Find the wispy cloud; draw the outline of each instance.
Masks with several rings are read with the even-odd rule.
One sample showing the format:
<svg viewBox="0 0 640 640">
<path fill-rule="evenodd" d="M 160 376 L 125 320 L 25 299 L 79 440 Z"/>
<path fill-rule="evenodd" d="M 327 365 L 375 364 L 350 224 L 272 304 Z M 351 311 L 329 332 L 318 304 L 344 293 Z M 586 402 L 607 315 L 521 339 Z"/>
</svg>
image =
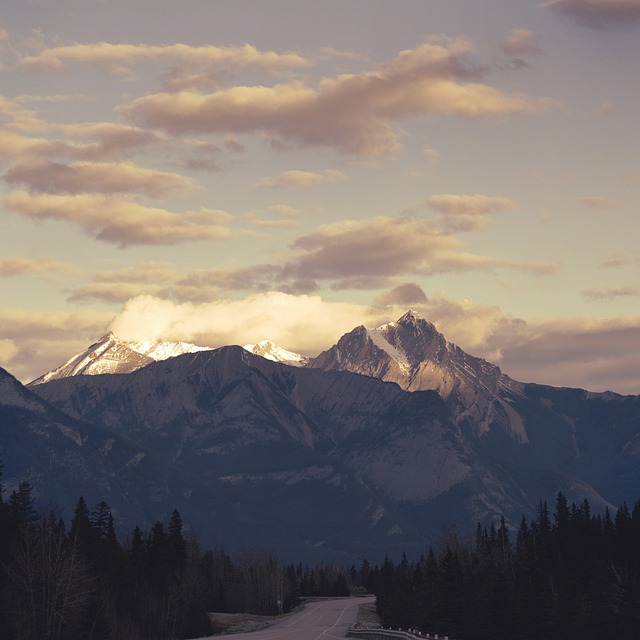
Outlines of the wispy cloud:
<svg viewBox="0 0 640 640">
<path fill-rule="evenodd" d="M 469 195 L 437 194 L 428 198 L 426 202 L 429 208 L 438 212 L 442 215 L 442 224 L 448 231 L 470 231 L 484 229 L 490 225 L 493 213 L 512 211 L 516 209 L 517 205 L 512 199 L 502 196 L 488 196 L 479 194 Z"/>
<path fill-rule="evenodd" d="M 11 184 L 21 183 L 38 192 L 75 194 L 84 193 L 98 193 L 102 194 L 127 193 L 146 195 L 153 198 L 161 198 L 198 189 L 198 185 L 195 180 L 178 174 L 145 168 L 130 162 L 96 162 L 80 161 L 68 164 L 64 164 L 38 159 L 28 159 L 13 166 L 5 175 L 4 180 Z"/>
<path fill-rule="evenodd" d="M 176 245 L 187 241 L 216 240 L 229 237 L 231 216 L 223 211 L 204 209 L 178 214 L 160 208 L 148 207 L 125 197 L 115 196 L 31 194 L 24 191 L 14 191 L 4 197 L 4 205 L 11 211 L 33 220 L 53 219 L 78 225 L 88 236 L 124 247 L 132 245 Z"/>
<path fill-rule="evenodd" d="M 527 29 L 521 28 L 512 28 L 508 36 L 500 43 L 501 50 L 508 55 L 516 57 L 541 54 L 542 50 L 539 43 L 539 37 L 535 34 Z"/>
<path fill-rule="evenodd" d="M 586 196 L 578 198 L 578 202 L 588 208 L 594 210 L 610 210 L 619 206 L 620 202 L 613 198 L 601 196 Z"/>
<path fill-rule="evenodd" d="M 145 62 L 160 62 L 171 65 L 167 77 L 167 85 L 173 90 L 210 88 L 219 86 L 231 77 L 247 71 L 257 71 L 269 74 L 278 74 L 286 70 L 308 66 L 311 62 L 305 57 L 296 53 L 278 53 L 271 51 L 261 51 L 249 44 L 239 47 L 205 46 L 191 46 L 183 44 L 160 45 L 136 44 L 121 44 L 101 42 L 89 44 L 74 44 L 43 49 L 36 54 L 22 57 L 18 64 L 19 68 L 35 72 L 64 72 L 73 64 L 91 65 L 127 79 L 134 78 L 133 67 L 137 64 Z"/>
<path fill-rule="evenodd" d="M 640 21 L 640 0 L 551 0 L 538 5 L 544 8 L 548 8 L 573 19 L 579 23 L 592 28 L 604 28 L 616 26 L 623 26 L 632 22 Z"/>
<path fill-rule="evenodd" d="M 263 177 L 254 184 L 254 188 L 279 188 L 302 187 L 314 186 L 321 184 L 333 184 L 345 180 L 349 177 L 342 172 L 335 170 L 328 169 L 321 172 L 317 172 L 297 170 L 288 170 L 277 176 L 267 177 Z"/>
<path fill-rule="evenodd" d="M 598 301 L 604 301 L 611 300 L 622 297 L 634 297 L 640 295 L 640 288 L 633 286 L 627 286 L 623 287 L 593 288 L 584 289 L 580 291 L 581 295 L 591 300 Z"/>
<path fill-rule="evenodd" d="M 43 274 L 58 273 L 70 275 L 76 275 L 82 272 L 80 269 L 71 263 L 49 258 L 29 258 L 22 256 L 4 256 L 0 258 L 0 277 L 12 277 L 32 273 Z"/>
</svg>

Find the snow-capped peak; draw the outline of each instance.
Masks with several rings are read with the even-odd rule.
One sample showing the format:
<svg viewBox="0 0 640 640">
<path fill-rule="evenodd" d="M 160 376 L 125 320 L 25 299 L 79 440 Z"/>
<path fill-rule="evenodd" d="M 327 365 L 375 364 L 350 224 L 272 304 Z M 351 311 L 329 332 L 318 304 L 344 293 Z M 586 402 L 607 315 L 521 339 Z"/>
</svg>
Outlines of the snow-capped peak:
<svg viewBox="0 0 640 640">
<path fill-rule="evenodd" d="M 210 349 L 189 343 L 181 342 L 147 341 L 123 341 L 110 332 L 83 352 L 74 356 L 60 366 L 31 382 L 30 385 L 37 385 L 56 379 L 79 375 L 95 375 L 109 373 L 129 373 L 155 361 L 163 360 L 187 353 L 191 353 Z"/>
<path fill-rule="evenodd" d="M 273 361 L 278 362 L 292 366 L 303 367 L 309 361 L 308 357 L 288 350 L 278 346 L 269 340 L 264 340 L 255 344 L 249 344 L 242 346 L 245 350 L 262 357 Z"/>
</svg>

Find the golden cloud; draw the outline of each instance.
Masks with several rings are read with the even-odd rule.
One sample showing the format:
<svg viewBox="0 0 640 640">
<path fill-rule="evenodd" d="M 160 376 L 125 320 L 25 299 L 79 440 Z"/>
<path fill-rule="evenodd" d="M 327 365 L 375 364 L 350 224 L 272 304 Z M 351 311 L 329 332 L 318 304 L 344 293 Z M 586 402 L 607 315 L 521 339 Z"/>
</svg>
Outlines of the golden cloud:
<svg viewBox="0 0 640 640">
<path fill-rule="evenodd" d="M 61 72 L 67 70 L 71 64 L 84 64 L 98 67 L 125 78 L 131 78 L 133 65 L 145 62 L 166 62 L 174 64 L 169 73 L 169 84 L 174 88 L 200 87 L 219 84 L 221 79 L 247 71 L 258 71 L 269 74 L 277 74 L 288 69 L 304 67 L 310 64 L 308 59 L 296 53 L 278 53 L 271 51 L 261 51 L 249 44 L 239 47 L 207 46 L 191 46 L 179 43 L 170 45 L 122 44 L 100 42 L 89 44 L 76 44 L 47 48 L 34 55 L 23 57 L 19 62 L 19 67 L 29 71 L 42 72 Z"/>
<path fill-rule="evenodd" d="M 178 174 L 144 168 L 131 162 L 101 162 L 79 161 L 66 165 L 35 158 L 30 158 L 13 166 L 5 175 L 5 180 L 9 183 L 22 183 L 39 192 L 76 194 L 81 193 L 139 193 L 155 198 L 160 198 L 197 189 L 199 184 L 194 180 Z"/>
<path fill-rule="evenodd" d="M 440 213 L 442 217 L 441 225 L 448 231 L 475 231 L 484 229 L 489 226 L 492 221 L 492 214 L 500 212 L 513 211 L 518 207 L 513 200 L 503 196 L 467 195 L 438 194 L 427 199 L 426 203 L 428 207 Z"/>
<path fill-rule="evenodd" d="M 288 170 L 277 176 L 269 177 L 264 177 L 257 181 L 253 186 L 256 188 L 278 188 L 301 187 L 313 186 L 321 184 L 331 184 L 348 179 L 347 175 L 339 171 L 329 169 L 321 172 L 317 172 L 297 170 Z"/>
<path fill-rule="evenodd" d="M 534 55 L 543 52 L 538 43 L 538 36 L 527 29 L 521 28 L 513 28 L 510 32 L 506 39 L 500 44 L 501 49 L 508 55 L 513 56 Z"/>
<path fill-rule="evenodd" d="M 20 256 L 5 256 L 0 258 L 0 277 L 12 277 L 32 273 L 49 274 L 54 272 L 71 275 L 75 275 L 81 272 L 76 266 L 70 263 L 54 259 L 46 258 L 41 258 L 33 259 Z"/>
<path fill-rule="evenodd" d="M 238 86 L 205 93 L 189 91 L 159 93 L 138 98 L 122 109 L 127 116 L 146 125 L 176 134 L 195 132 L 206 133 L 263 132 L 273 137 L 306 145 L 327 145 L 361 156 L 375 157 L 393 153 L 399 148 L 399 121 L 441 114 L 472 118 L 521 113 L 536 113 L 555 107 L 555 102 L 545 98 L 533 98 L 523 93 L 503 91 L 482 83 L 465 81 L 480 73 L 463 62 L 461 56 L 473 49 L 464 39 L 426 41 L 415 49 L 401 52 L 392 60 L 368 72 L 340 75 L 322 80 L 315 88 L 298 81 L 267 86 Z"/>
<path fill-rule="evenodd" d="M 77 225 L 88 235 L 97 239 L 117 244 L 123 247 L 131 245 L 174 245 L 189 241 L 216 240 L 231 236 L 229 228 L 232 216 L 222 211 L 204 209 L 178 214 L 159 208 L 147 207 L 127 198 L 118 196 L 32 194 L 22 191 L 14 191 L 4 197 L 4 205 L 11 211 L 33 220 L 51 219 L 69 222 Z"/>
<path fill-rule="evenodd" d="M 363 221 L 346 221 L 321 227 L 313 233 L 297 239 L 292 248 L 300 253 L 297 257 L 289 261 L 284 270 L 285 275 L 292 274 L 299 278 L 325 279 L 364 278 L 385 278 L 415 274 L 425 275 L 455 271 L 486 271 L 502 268 L 516 269 L 538 274 L 554 273 L 556 266 L 544 263 L 523 263 L 472 254 L 465 251 L 462 241 L 449 234 L 443 232 L 429 221 L 420 217 L 406 216 L 393 218 L 381 216 Z"/>
</svg>

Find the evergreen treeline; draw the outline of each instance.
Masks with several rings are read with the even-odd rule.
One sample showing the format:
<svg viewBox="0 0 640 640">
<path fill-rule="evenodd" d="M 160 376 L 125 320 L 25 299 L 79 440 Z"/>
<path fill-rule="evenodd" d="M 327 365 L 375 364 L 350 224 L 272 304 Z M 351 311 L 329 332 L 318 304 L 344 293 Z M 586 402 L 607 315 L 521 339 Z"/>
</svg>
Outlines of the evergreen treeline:
<svg viewBox="0 0 640 640">
<path fill-rule="evenodd" d="M 466 640 L 600 640 L 607 638 L 618 640 L 637 640 L 640 636 L 640 500 L 631 511 L 625 503 L 612 519 L 608 511 L 603 515 L 593 515 L 588 501 L 570 507 L 564 495 L 558 494 L 554 515 L 550 515 L 547 503 L 541 503 L 535 520 L 529 524 L 524 517 L 513 540 L 504 521 L 489 529 L 478 526 L 474 543 L 462 544 L 455 538 L 436 552 L 432 549 L 416 563 L 409 563 L 405 556 L 398 565 L 387 559 L 370 573 L 367 584 L 377 594 L 377 608 L 385 626 L 409 628 Z"/>
<path fill-rule="evenodd" d="M 325 595 L 350 595 L 347 579 L 341 570 L 329 564 L 313 568 L 283 566 L 265 552 L 243 553 L 234 561 L 223 551 L 202 550 L 196 541 L 185 537 L 179 513 L 175 509 L 168 523 L 157 522 L 148 533 L 136 526 L 123 544 L 117 537 L 109 505 L 102 501 L 91 511 L 84 499 L 79 499 L 69 526 L 53 512 L 42 516 L 35 511 L 31 485 L 24 481 L 4 502 L 0 486 L 0 637 L 4 640 L 155 640 L 197 637 L 213 633 L 208 612 L 242 612 L 273 615 L 292 609 L 300 596 Z"/>
</svg>

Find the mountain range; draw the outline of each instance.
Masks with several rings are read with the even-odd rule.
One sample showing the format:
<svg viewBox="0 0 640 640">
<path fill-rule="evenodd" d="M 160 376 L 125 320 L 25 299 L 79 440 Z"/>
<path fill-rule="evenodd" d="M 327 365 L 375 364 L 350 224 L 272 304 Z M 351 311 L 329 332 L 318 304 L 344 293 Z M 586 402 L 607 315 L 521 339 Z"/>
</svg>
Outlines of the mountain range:
<svg viewBox="0 0 640 640">
<path fill-rule="evenodd" d="M 117 524 L 122 528 L 166 518 L 176 506 L 190 530 L 206 544 L 222 545 L 229 550 L 262 546 L 288 559 L 378 560 L 386 554 L 418 553 L 452 531 L 471 532 L 478 521 L 487 524 L 504 515 L 513 526 L 535 513 L 541 499 L 552 501 L 559 490 L 576 502 L 588 498 L 594 509 L 614 508 L 625 500 L 635 501 L 640 495 L 640 397 L 516 382 L 488 361 L 470 355 L 446 340 L 431 324 L 410 311 L 397 321 L 372 329 L 357 327 L 316 358 L 307 359 L 269 343 L 206 350 L 186 343 L 130 343 L 109 334 L 63 366 L 25 386 L 0 369 L 0 455 L 8 488 L 28 478 L 43 500 L 52 500 L 68 517 L 80 493 L 91 503 L 104 499 L 113 506 Z"/>
</svg>

